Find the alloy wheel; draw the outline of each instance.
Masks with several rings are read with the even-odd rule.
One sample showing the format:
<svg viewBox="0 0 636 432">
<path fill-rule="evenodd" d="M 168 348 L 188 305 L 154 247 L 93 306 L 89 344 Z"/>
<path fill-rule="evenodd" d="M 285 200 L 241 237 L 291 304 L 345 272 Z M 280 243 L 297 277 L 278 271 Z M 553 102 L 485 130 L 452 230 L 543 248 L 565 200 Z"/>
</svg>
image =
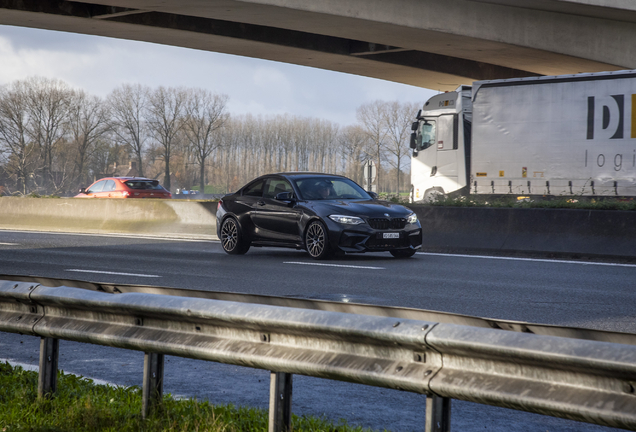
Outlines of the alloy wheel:
<svg viewBox="0 0 636 432">
<path fill-rule="evenodd" d="M 236 249 L 238 242 L 238 228 L 236 223 L 233 219 L 229 218 L 223 223 L 221 231 L 221 237 L 222 245 L 225 251 L 230 252 L 234 251 Z"/>
<path fill-rule="evenodd" d="M 322 224 L 317 222 L 313 222 L 309 227 L 307 231 L 306 238 L 306 244 L 307 250 L 312 257 L 317 258 L 323 255 L 326 245 L 325 232 Z"/>
</svg>

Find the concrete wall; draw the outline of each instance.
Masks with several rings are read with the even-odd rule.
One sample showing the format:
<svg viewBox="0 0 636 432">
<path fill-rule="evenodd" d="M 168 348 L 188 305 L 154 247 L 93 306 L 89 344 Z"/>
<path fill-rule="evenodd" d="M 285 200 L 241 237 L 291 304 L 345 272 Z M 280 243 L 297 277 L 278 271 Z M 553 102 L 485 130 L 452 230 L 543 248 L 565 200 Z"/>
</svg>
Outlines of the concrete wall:
<svg viewBox="0 0 636 432">
<path fill-rule="evenodd" d="M 636 258 L 636 212 L 583 210 L 433 207 L 426 206 L 412 206 L 422 224 L 424 236 L 424 251 L 465 252 L 534 253 L 544 255 Z M 185 238 L 216 239 L 216 202 L 180 200 L 143 200 L 47 199 L 2 197 L 0 201 L 0 229 L 33 230 L 59 232 L 141 234 Z"/>
<path fill-rule="evenodd" d="M 32 230 L 91 233 L 128 233 L 208 239 L 216 238 L 216 202 L 202 202 L 185 200 L 133 199 L 122 200 L 80 199 L 67 198 L 57 199 L 1 197 L 0 202 L 0 229 Z"/>
<path fill-rule="evenodd" d="M 636 212 L 620 211 L 553 209 L 468 208 L 412 206 L 423 226 L 424 248 L 430 251 L 511 252 L 535 253 L 559 256 L 620 257 L 636 259 Z"/>
</svg>

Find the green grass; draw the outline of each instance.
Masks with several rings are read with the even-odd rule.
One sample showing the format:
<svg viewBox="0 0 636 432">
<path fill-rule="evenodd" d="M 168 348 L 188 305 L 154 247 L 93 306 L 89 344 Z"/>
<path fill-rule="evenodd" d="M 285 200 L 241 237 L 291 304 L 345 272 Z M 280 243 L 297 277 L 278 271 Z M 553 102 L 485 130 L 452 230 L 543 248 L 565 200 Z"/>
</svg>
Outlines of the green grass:
<svg viewBox="0 0 636 432">
<path fill-rule="evenodd" d="M 477 196 L 457 197 L 437 196 L 436 199 L 425 205 L 438 206 L 471 207 L 519 208 L 538 208 L 561 209 L 577 209 L 610 210 L 636 211 L 636 200 L 631 199 L 623 200 L 612 198 L 592 199 L 585 197 L 559 197 L 540 199 L 523 198 L 518 200 L 515 196 L 494 198 Z"/>
<path fill-rule="evenodd" d="M 58 377 L 57 392 L 53 398 L 37 399 L 38 373 L 0 362 L 0 432 L 29 431 L 35 432 L 88 431 L 120 432 L 131 431 L 188 431 L 232 432 L 237 431 L 268 431 L 268 419 L 266 410 L 228 405 L 212 405 L 208 401 L 188 400 L 177 400 L 165 394 L 161 405 L 145 420 L 141 418 L 141 389 L 137 387 L 117 387 L 106 385 L 96 385 L 89 379 L 59 372 Z M 363 428 L 350 426 L 343 420 L 336 424 L 325 419 L 293 415 L 292 426 L 294 431 L 362 432 Z"/>
</svg>

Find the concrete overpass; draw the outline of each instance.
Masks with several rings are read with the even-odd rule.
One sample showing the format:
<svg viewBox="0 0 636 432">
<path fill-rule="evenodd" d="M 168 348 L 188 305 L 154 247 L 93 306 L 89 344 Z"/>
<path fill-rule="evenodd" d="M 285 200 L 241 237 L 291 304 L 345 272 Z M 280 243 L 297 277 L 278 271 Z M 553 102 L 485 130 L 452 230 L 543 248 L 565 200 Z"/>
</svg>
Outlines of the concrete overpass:
<svg viewBox="0 0 636 432">
<path fill-rule="evenodd" d="M 92 0 L 83 2 L 58 0 L 0 0 L 0 24 L 56 30 L 158 43 L 278 61 L 383 79 L 438 90 L 450 90 L 474 80 L 615 70 L 636 68 L 636 2 L 632 0 L 242 0 Z"/>
</svg>

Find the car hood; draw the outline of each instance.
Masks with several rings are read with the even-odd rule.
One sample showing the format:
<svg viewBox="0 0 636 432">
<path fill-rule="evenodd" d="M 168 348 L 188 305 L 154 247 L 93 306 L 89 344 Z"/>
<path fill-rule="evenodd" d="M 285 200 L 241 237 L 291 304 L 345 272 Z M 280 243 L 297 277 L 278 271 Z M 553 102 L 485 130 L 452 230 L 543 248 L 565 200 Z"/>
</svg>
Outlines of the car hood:
<svg viewBox="0 0 636 432">
<path fill-rule="evenodd" d="M 311 201 L 308 206 L 312 208 L 317 213 L 325 217 L 335 214 L 341 214 L 351 216 L 380 217 L 389 217 L 393 218 L 400 217 L 405 217 L 413 212 L 404 206 L 384 201 L 368 200 L 327 200 L 323 201 Z"/>
</svg>

